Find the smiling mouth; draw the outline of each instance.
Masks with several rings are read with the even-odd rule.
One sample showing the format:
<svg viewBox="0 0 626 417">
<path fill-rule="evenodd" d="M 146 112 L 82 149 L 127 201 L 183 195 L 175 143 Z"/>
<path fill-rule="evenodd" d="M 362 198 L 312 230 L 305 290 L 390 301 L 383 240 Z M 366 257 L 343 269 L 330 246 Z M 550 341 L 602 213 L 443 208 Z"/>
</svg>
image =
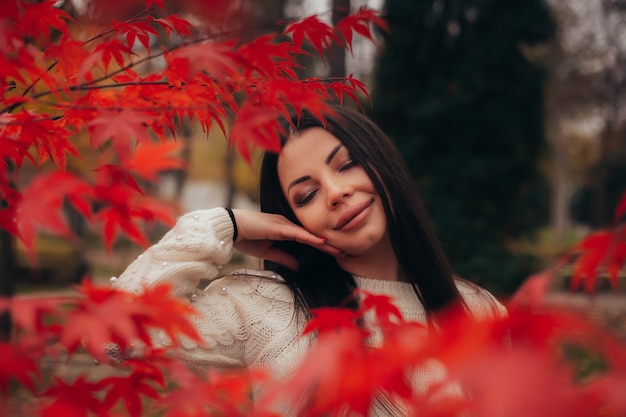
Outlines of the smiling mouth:
<svg viewBox="0 0 626 417">
<path fill-rule="evenodd" d="M 365 210 L 369 208 L 373 204 L 374 198 L 369 200 L 358 204 L 350 208 L 344 213 L 342 215 L 337 223 L 333 229 L 334 230 L 340 230 L 350 223 L 351 221 Z"/>
</svg>

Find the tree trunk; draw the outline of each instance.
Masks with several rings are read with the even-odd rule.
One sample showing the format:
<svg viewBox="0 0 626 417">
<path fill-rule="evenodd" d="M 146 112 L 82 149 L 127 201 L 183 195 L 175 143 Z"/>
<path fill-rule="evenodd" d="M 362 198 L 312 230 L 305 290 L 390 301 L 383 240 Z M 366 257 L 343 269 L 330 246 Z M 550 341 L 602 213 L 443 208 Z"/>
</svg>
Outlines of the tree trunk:
<svg viewBox="0 0 626 417">
<path fill-rule="evenodd" d="M 236 191 L 234 173 L 234 168 L 235 150 L 230 145 L 226 151 L 225 159 L 224 164 L 225 162 L 226 185 L 227 189 L 226 196 L 225 207 L 232 208 L 233 206 Z"/>
<path fill-rule="evenodd" d="M 566 149 L 562 132 L 557 128 L 552 139 L 553 152 L 552 165 L 551 220 L 555 243 L 560 246 L 564 241 L 566 232 L 570 226 L 569 209 L 568 207 L 570 194 L 568 180 L 569 182 L 568 167 Z"/>
<path fill-rule="evenodd" d="M 616 136 L 620 130 L 618 125 L 621 90 L 621 85 L 616 80 L 611 71 L 607 71 L 604 77 L 604 83 L 606 91 L 606 114 L 604 122 L 604 127 L 599 138 L 599 158 L 592 171 L 590 219 L 591 226 L 595 228 L 605 227 L 611 225 L 611 209 L 608 205 L 608 183 L 609 175 L 614 166 L 613 144 Z"/>
<path fill-rule="evenodd" d="M 330 52 L 329 62 L 330 70 L 330 77 L 346 77 L 346 63 L 345 65 L 346 57 L 346 50 L 334 44 Z M 334 26 L 342 19 L 348 15 L 350 11 L 350 0 L 332 0 L 332 22 Z"/>
<path fill-rule="evenodd" d="M 14 240 L 13 236 L 4 230 L 0 229 L 0 297 L 5 298 L 9 298 L 13 296 L 15 292 L 16 262 Z M 10 338 L 12 330 L 12 323 L 10 315 L 7 311 L 0 315 L 0 341 L 6 341 Z"/>
</svg>

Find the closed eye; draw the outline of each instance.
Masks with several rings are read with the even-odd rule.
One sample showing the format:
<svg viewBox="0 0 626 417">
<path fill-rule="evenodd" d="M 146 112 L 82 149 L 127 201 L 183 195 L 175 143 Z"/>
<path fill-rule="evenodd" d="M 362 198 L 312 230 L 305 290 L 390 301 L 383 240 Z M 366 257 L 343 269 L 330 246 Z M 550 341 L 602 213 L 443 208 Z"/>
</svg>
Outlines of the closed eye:
<svg viewBox="0 0 626 417">
<path fill-rule="evenodd" d="M 298 207 L 302 207 L 309 203 L 315 196 L 316 195 L 318 190 L 314 190 L 302 197 L 300 200 L 300 198 L 295 201 L 296 206 Z"/>
<path fill-rule="evenodd" d="M 339 169 L 340 172 L 345 171 L 357 165 L 358 164 L 356 161 L 352 160 L 350 160 Z"/>
</svg>

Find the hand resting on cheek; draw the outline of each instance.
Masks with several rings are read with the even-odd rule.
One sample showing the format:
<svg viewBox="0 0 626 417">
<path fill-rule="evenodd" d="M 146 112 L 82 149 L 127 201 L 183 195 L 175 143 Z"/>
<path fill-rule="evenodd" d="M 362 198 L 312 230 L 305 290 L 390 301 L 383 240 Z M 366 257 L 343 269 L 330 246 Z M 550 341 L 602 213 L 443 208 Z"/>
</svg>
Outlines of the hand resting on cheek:
<svg viewBox="0 0 626 417">
<path fill-rule="evenodd" d="M 294 241 L 314 247 L 335 257 L 341 257 L 345 256 L 342 251 L 326 243 L 325 239 L 315 236 L 302 227 L 293 223 L 285 217 L 281 215 L 237 209 L 232 209 L 238 231 L 238 235 L 235 244 L 235 248 L 245 254 L 281 264 L 290 269 L 297 270 L 299 266 L 297 260 L 292 256 L 274 247 L 274 241 Z"/>
</svg>

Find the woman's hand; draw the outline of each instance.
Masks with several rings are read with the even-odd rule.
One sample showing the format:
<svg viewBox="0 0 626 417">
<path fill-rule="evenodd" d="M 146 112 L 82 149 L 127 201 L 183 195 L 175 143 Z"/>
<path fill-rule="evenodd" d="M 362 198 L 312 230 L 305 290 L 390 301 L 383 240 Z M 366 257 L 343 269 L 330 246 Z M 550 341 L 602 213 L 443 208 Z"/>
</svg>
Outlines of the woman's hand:
<svg viewBox="0 0 626 417">
<path fill-rule="evenodd" d="M 333 256 L 342 256 L 343 254 L 340 250 L 327 244 L 325 240 L 308 232 L 302 227 L 293 223 L 281 215 L 265 213 L 247 210 L 232 209 L 238 229 L 238 236 L 234 247 L 243 253 L 281 264 L 293 270 L 298 270 L 298 261 L 292 256 L 274 247 L 274 242 L 283 240 L 294 241 L 312 246 Z"/>
</svg>

